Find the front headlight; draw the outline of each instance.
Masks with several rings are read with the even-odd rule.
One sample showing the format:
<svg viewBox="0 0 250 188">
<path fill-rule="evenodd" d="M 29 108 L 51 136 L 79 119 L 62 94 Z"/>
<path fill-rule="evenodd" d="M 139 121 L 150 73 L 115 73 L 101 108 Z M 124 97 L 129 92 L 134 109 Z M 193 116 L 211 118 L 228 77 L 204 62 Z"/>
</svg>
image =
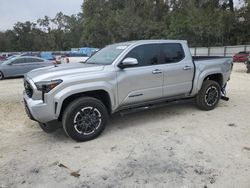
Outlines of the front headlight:
<svg viewBox="0 0 250 188">
<path fill-rule="evenodd" d="M 49 92 L 61 83 L 63 82 L 63 81 L 59 79 L 60 80 L 45 81 L 43 81 L 35 83 L 35 84 L 37 88 L 37 90 L 41 91 L 45 93 L 48 93 Z"/>
</svg>

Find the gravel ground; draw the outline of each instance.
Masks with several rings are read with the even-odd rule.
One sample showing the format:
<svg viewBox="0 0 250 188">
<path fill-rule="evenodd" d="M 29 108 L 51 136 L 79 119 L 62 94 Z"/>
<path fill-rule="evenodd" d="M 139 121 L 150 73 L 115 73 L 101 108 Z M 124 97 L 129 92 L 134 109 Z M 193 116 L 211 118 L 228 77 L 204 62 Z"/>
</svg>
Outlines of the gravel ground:
<svg viewBox="0 0 250 188">
<path fill-rule="evenodd" d="M 23 108 L 22 95 L 22 79 L 8 79 L 0 82 L 0 187 L 103 187 L 205 187 L 233 187 L 250 188 L 250 97 L 250 75 L 245 73 L 247 68 L 242 64 L 236 64 L 228 88 L 229 102 L 221 101 L 215 110 L 207 112 L 198 110 L 191 102 L 183 102 L 157 109 L 132 114 L 122 117 L 116 115 L 110 120 L 110 124 L 99 138 L 85 143 L 78 143 L 65 136 L 64 132 L 60 130 L 52 134 L 47 134 L 42 131 L 35 122 L 29 120 L 26 116 Z"/>
</svg>

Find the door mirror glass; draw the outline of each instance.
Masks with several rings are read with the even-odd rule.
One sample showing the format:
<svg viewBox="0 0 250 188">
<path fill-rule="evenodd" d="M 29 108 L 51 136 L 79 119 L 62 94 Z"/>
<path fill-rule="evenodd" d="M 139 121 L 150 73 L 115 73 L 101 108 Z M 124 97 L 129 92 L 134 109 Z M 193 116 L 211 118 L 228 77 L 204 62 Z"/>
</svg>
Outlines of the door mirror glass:
<svg viewBox="0 0 250 188">
<path fill-rule="evenodd" d="M 138 65 L 138 63 L 137 59 L 133 58 L 126 58 L 117 66 L 122 69 L 129 67 L 132 67 Z"/>
</svg>

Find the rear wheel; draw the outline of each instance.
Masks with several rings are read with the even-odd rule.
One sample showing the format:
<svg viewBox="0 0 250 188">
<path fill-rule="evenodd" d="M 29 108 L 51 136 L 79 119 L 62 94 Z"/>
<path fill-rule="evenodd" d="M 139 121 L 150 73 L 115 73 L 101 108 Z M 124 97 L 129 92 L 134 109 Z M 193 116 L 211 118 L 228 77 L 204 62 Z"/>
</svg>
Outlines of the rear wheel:
<svg viewBox="0 0 250 188">
<path fill-rule="evenodd" d="M 3 80 L 4 78 L 4 76 L 2 72 L 0 70 L 0 80 Z"/>
<path fill-rule="evenodd" d="M 73 139 L 77 141 L 86 141 L 91 140 L 97 137 L 102 133 L 105 128 L 108 118 L 108 114 L 107 110 L 105 106 L 102 102 L 97 99 L 90 97 L 85 97 L 77 99 L 76 100 L 69 104 L 69 106 L 68 106 L 63 114 L 63 118 L 62 120 L 65 133 Z"/>
<path fill-rule="evenodd" d="M 221 89 L 220 85 L 216 82 L 212 80 L 207 80 L 205 81 L 204 81 L 201 89 L 196 97 L 196 103 L 199 108 L 203 110 L 210 110 L 214 109 L 217 105 L 221 97 Z"/>
</svg>

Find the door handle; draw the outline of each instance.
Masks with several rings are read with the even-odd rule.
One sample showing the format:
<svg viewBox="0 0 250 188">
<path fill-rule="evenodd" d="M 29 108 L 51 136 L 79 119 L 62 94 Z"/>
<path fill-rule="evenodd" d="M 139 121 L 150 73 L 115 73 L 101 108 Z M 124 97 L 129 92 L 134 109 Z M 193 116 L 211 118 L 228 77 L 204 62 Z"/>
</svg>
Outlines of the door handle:
<svg viewBox="0 0 250 188">
<path fill-rule="evenodd" d="M 191 66 L 186 66 L 182 69 L 185 70 L 191 70 Z"/>
<path fill-rule="evenodd" d="M 152 71 L 152 74 L 161 74 L 162 72 L 162 70 L 158 69 L 156 69 Z"/>
</svg>

